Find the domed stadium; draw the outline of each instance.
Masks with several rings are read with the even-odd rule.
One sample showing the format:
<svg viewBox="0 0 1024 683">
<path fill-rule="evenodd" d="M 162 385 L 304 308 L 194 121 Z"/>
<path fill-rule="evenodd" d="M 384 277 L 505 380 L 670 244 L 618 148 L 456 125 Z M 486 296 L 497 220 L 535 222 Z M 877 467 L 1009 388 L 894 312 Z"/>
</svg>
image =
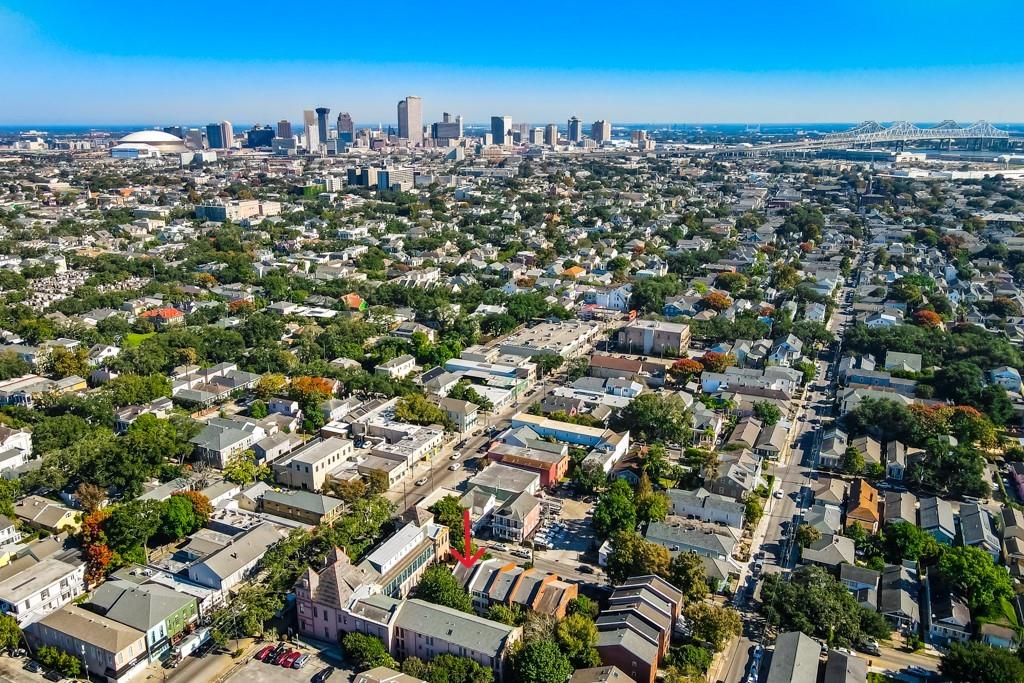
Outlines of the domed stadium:
<svg viewBox="0 0 1024 683">
<path fill-rule="evenodd" d="M 165 132 L 156 130 L 146 130 L 132 133 L 123 137 L 118 141 L 120 145 L 146 145 L 155 149 L 163 154 L 182 153 L 187 151 L 183 140 L 175 136 Z"/>
</svg>

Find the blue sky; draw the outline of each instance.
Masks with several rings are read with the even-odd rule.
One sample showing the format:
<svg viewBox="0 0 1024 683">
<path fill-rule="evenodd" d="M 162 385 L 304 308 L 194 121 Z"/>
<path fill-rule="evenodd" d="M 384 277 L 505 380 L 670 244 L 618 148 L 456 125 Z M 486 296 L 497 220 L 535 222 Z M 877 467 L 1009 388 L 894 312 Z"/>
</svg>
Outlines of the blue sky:
<svg viewBox="0 0 1024 683">
<path fill-rule="evenodd" d="M 1017 36 L 1024 17 L 1024 2 L 880 1 L 673 2 L 669 3 L 539 2 L 463 3 L 221 2 L 134 3 L 0 0 L 0 63 L 5 64 L 0 103 L 0 124 L 198 123 L 224 119 L 248 123 L 300 118 L 302 109 L 320 105 L 351 112 L 358 123 L 393 122 L 396 102 L 407 93 L 423 96 L 425 121 L 437 120 L 443 110 L 463 114 L 468 121 L 483 121 L 492 114 L 509 114 L 517 121 L 563 121 L 573 114 L 589 120 L 770 123 L 876 119 L 1024 121 L 1024 47 Z"/>
</svg>

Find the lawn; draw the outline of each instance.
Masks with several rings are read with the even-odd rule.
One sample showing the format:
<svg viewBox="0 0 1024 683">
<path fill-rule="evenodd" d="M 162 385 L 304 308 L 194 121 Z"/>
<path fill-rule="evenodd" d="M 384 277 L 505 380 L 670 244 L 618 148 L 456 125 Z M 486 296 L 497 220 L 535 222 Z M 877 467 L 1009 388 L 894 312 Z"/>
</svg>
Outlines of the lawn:
<svg viewBox="0 0 1024 683">
<path fill-rule="evenodd" d="M 138 346 L 145 340 L 155 335 L 155 331 L 143 334 L 137 333 L 128 333 L 124 338 L 124 345 L 128 348 L 133 348 Z"/>
</svg>

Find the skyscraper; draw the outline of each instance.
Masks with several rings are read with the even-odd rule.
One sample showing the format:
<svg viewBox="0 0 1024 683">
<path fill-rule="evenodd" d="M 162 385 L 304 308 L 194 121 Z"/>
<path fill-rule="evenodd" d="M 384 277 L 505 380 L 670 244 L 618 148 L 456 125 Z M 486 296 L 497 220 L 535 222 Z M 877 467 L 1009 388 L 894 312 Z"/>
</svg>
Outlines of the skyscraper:
<svg viewBox="0 0 1024 683">
<path fill-rule="evenodd" d="M 598 143 L 607 142 L 611 140 L 611 123 L 605 120 L 598 120 L 593 123 L 591 127 L 591 138 Z"/>
<path fill-rule="evenodd" d="M 582 140 L 582 126 L 581 122 L 577 117 L 573 116 L 568 120 L 568 129 L 567 138 L 570 143 L 578 142 Z"/>
<path fill-rule="evenodd" d="M 536 127 L 530 131 L 530 135 L 529 142 L 532 144 L 539 145 L 544 143 L 544 128 L 540 127 Z"/>
<path fill-rule="evenodd" d="M 328 129 L 327 116 L 331 109 L 324 107 L 319 107 L 315 109 L 317 117 L 318 135 L 320 141 L 325 144 L 328 139 Z"/>
<path fill-rule="evenodd" d="M 355 138 L 354 124 L 353 120 L 347 111 L 339 114 L 337 122 L 338 136 L 339 140 L 346 143 L 353 143 Z"/>
<path fill-rule="evenodd" d="M 552 146 L 556 146 L 558 143 L 558 133 L 557 124 L 549 123 L 545 129 L 544 144 Z"/>
<path fill-rule="evenodd" d="M 398 103 L 398 138 L 408 140 L 411 145 L 422 145 L 423 140 L 422 111 L 421 97 L 411 95 Z"/>
<path fill-rule="evenodd" d="M 234 137 L 232 124 L 228 121 L 222 121 L 220 124 L 223 148 L 232 148 Z"/>
<path fill-rule="evenodd" d="M 431 124 L 431 137 L 437 140 L 448 140 L 461 138 L 463 135 L 463 120 L 461 114 L 453 117 L 449 112 L 444 112 L 442 116 L 442 121 Z"/>
<path fill-rule="evenodd" d="M 493 144 L 498 145 L 506 145 L 511 144 L 511 137 L 512 121 L 510 116 L 505 115 L 503 116 L 491 116 L 491 129 Z"/>
<path fill-rule="evenodd" d="M 245 146 L 249 148 L 270 147 L 274 136 L 274 130 L 268 126 L 263 126 L 259 124 L 255 124 L 253 128 L 246 132 L 246 141 Z"/>
<path fill-rule="evenodd" d="M 180 126 L 169 126 L 163 128 L 163 132 L 173 135 L 180 138 L 184 138 L 184 129 Z"/>
<path fill-rule="evenodd" d="M 277 137 L 280 138 L 285 139 L 293 137 L 292 125 L 291 125 L 290 121 L 281 119 L 277 124 Z"/>
<path fill-rule="evenodd" d="M 306 148 L 308 152 L 314 152 L 318 151 L 320 145 L 319 132 L 319 128 L 314 110 L 304 110 L 303 117 L 304 129 Z"/>
<path fill-rule="evenodd" d="M 211 123 L 206 126 L 207 144 L 210 149 L 219 149 L 224 147 L 221 125 L 217 123 Z"/>
</svg>

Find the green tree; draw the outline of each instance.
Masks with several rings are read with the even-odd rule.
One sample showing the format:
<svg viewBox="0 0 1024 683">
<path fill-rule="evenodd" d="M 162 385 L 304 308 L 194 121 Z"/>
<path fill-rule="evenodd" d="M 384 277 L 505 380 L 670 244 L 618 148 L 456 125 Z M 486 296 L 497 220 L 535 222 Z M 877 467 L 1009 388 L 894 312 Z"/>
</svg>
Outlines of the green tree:
<svg viewBox="0 0 1024 683">
<path fill-rule="evenodd" d="M 593 620 L 596 619 L 599 613 L 599 606 L 590 598 L 584 595 L 579 595 L 578 597 L 571 599 L 567 607 L 567 614 L 581 614 L 588 617 Z"/>
<path fill-rule="evenodd" d="M 14 618 L 7 615 L 0 615 L 0 649 L 14 649 L 19 648 L 23 638 L 22 632 L 17 622 Z"/>
<path fill-rule="evenodd" d="M 817 541 L 821 539 L 822 535 L 820 531 L 815 527 L 806 523 L 801 523 L 797 529 L 796 536 L 797 543 L 803 548 L 808 547 Z"/>
<path fill-rule="evenodd" d="M 163 504 L 160 533 L 171 539 L 181 539 L 197 530 L 199 526 L 192 504 L 188 499 L 182 496 L 170 496 Z"/>
<path fill-rule="evenodd" d="M 272 475 L 269 465 L 257 463 L 255 454 L 252 450 L 247 450 L 235 456 L 227 463 L 222 472 L 225 479 L 234 483 L 244 485 L 260 481 L 269 481 Z"/>
<path fill-rule="evenodd" d="M 842 469 L 845 473 L 853 475 L 863 473 L 865 466 L 865 461 L 863 456 L 857 447 L 851 445 L 847 447 L 844 453 L 841 464 Z"/>
<path fill-rule="evenodd" d="M 105 525 L 105 530 L 109 546 L 115 551 L 124 555 L 132 551 L 142 551 L 147 543 L 160 530 L 162 519 L 163 507 L 160 502 L 149 500 L 134 500 L 124 504 L 114 507 Z"/>
<path fill-rule="evenodd" d="M 654 491 L 649 477 L 646 472 L 642 472 L 639 481 L 634 497 L 635 501 L 636 517 L 641 522 L 663 521 L 669 513 L 670 502 L 666 493 L 659 491 Z"/>
<path fill-rule="evenodd" d="M 637 522 L 637 509 L 633 501 L 633 492 L 628 483 L 618 478 L 601 496 L 594 510 L 592 525 L 597 533 L 603 538 L 607 538 L 620 531 L 633 529 Z"/>
<path fill-rule="evenodd" d="M 747 528 L 754 528 L 757 524 L 763 515 L 763 503 L 761 498 L 755 495 L 750 495 L 744 503 L 744 515 Z"/>
<path fill-rule="evenodd" d="M 686 602 L 696 602 L 701 601 L 709 594 L 709 588 L 703 561 L 696 553 L 691 551 L 679 553 L 671 559 L 668 569 L 668 579 L 670 583 L 682 592 Z"/>
<path fill-rule="evenodd" d="M 934 537 L 919 527 L 908 522 L 895 522 L 886 526 L 884 534 L 884 545 L 887 559 L 892 563 L 898 564 L 907 559 L 917 562 L 930 560 L 938 557 L 940 552 L 940 546 Z"/>
<path fill-rule="evenodd" d="M 63 347 L 55 347 L 47 355 L 43 364 L 44 372 L 49 375 L 58 379 L 74 376 L 85 377 L 89 374 L 90 368 L 87 348 L 80 346 L 74 349 L 67 349 Z"/>
<path fill-rule="evenodd" d="M 395 407 L 395 419 L 413 424 L 422 425 L 440 424 L 450 429 L 452 426 L 446 414 L 436 405 L 428 401 L 422 394 L 414 393 L 400 399 Z"/>
<path fill-rule="evenodd" d="M 436 564 L 427 568 L 416 588 L 416 597 L 429 602 L 445 606 L 465 612 L 472 612 L 472 599 L 449 569 L 443 565 Z"/>
<path fill-rule="evenodd" d="M 488 609 L 486 616 L 488 619 L 513 626 L 521 625 L 525 620 L 525 614 L 522 606 L 517 603 L 512 603 L 510 606 L 502 603 L 494 603 Z"/>
<path fill-rule="evenodd" d="M 597 666 L 601 663 L 600 657 L 595 647 L 598 635 L 597 629 L 593 620 L 582 614 L 567 615 L 556 627 L 556 640 L 574 668 L 585 668 Z"/>
<path fill-rule="evenodd" d="M 608 559 L 607 572 L 612 582 L 620 582 L 631 576 L 647 574 L 656 574 L 664 577 L 668 575 L 670 556 L 668 550 L 660 545 L 646 541 L 633 530 L 619 531 L 611 537 L 611 552 Z"/>
<path fill-rule="evenodd" d="M 972 610 L 988 610 L 1001 598 L 1009 599 L 1013 594 L 1012 580 L 1005 569 L 995 564 L 991 556 L 982 549 L 969 546 L 958 546 L 944 549 L 939 559 L 938 568 L 940 573 L 963 593 Z"/>
<path fill-rule="evenodd" d="M 687 644 L 677 647 L 673 647 L 669 652 L 667 659 L 668 664 L 677 668 L 682 675 L 693 677 L 697 680 L 703 680 L 704 675 L 709 668 L 713 659 L 713 653 L 708 649 L 691 644 Z"/>
<path fill-rule="evenodd" d="M 622 410 L 619 419 L 619 428 L 627 429 L 637 438 L 647 441 L 665 441 L 675 443 L 683 443 L 689 435 L 689 418 L 685 403 L 677 394 L 643 393 Z"/>
<path fill-rule="evenodd" d="M 690 626 L 691 636 L 698 641 L 708 643 L 714 651 L 721 651 L 730 638 L 740 635 L 742 631 L 742 622 L 738 612 L 733 609 L 701 601 L 689 605 L 685 608 L 684 613 Z"/>
<path fill-rule="evenodd" d="M 345 635 L 341 641 L 342 648 L 346 658 L 354 664 L 357 669 L 362 670 L 383 666 L 391 668 L 397 668 L 398 664 L 391 656 L 380 639 L 375 636 L 353 632 Z"/>
<path fill-rule="evenodd" d="M 512 656 L 512 668 L 517 680 L 526 683 L 565 683 L 573 669 L 571 662 L 555 643 L 548 640 L 531 640 L 522 645 Z"/>
<path fill-rule="evenodd" d="M 940 672 L 954 683 L 1018 683 L 1024 680 L 1024 663 L 1011 652 L 993 647 L 979 642 L 970 642 L 963 644 L 953 644 L 943 656 L 940 665 Z"/>
<path fill-rule="evenodd" d="M 781 417 L 781 409 L 773 403 L 766 401 L 761 401 L 753 403 L 753 414 L 762 422 L 764 426 L 772 426 L 776 424 Z"/>
<path fill-rule="evenodd" d="M 857 641 L 865 631 L 864 627 L 874 624 L 864 615 L 868 610 L 860 605 L 847 588 L 824 569 L 816 566 L 805 566 L 793 571 L 790 580 L 784 580 L 779 574 L 768 574 L 763 578 L 761 611 L 768 624 L 782 631 L 796 630 L 827 640 L 830 644 L 848 646 Z"/>
</svg>

